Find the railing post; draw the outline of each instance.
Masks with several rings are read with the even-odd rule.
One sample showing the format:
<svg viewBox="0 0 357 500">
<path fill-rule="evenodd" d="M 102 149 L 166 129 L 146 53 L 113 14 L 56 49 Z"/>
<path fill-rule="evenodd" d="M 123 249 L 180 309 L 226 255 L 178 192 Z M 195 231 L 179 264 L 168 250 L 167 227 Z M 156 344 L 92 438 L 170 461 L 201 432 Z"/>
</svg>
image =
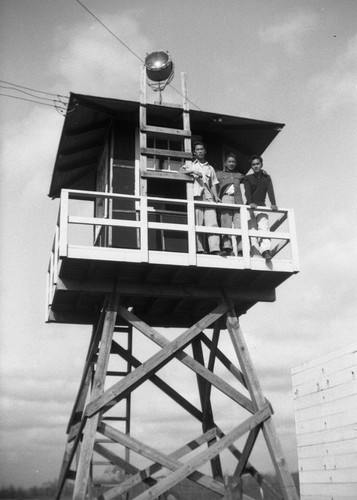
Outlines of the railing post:
<svg viewBox="0 0 357 500">
<path fill-rule="evenodd" d="M 241 206 L 240 211 L 241 226 L 242 236 L 242 242 L 243 260 L 244 268 L 250 269 L 251 267 L 250 244 L 249 238 L 248 219 L 248 206 Z"/>
<path fill-rule="evenodd" d="M 296 229 L 294 213 L 293 209 L 288 209 L 287 211 L 288 219 L 288 223 L 290 238 L 292 261 L 294 271 L 298 272 L 299 270 L 299 259 L 297 241 Z"/>
<path fill-rule="evenodd" d="M 149 262 L 148 243 L 148 200 L 146 196 L 141 196 L 140 199 L 140 238 L 141 262 Z"/>
<path fill-rule="evenodd" d="M 189 265 L 197 265 L 196 240 L 195 215 L 195 211 L 193 191 L 193 183 L 187 183 L 187 213 L 188 235 L 188 259 Z"/>
<path fill-rule="evenodd" d="M 66 257 L 68 253 L 68 221 L 69 199 L 69 193 L 67 189 L 62 189 L 60 197 L 60 205 L 59 228 L 59 257 Z"/>
<path fill-rule="evenodd" d="M 52 280 L 53 284 L 57 284 L 58 272 L 59 251 L 59 226 L 57 223 L 56 227 L 55 232 L 54 251 L 53 249 L 54 254 L 53 265 L 53 272 L 52 274 L 53 278 Z"/>
</svg>

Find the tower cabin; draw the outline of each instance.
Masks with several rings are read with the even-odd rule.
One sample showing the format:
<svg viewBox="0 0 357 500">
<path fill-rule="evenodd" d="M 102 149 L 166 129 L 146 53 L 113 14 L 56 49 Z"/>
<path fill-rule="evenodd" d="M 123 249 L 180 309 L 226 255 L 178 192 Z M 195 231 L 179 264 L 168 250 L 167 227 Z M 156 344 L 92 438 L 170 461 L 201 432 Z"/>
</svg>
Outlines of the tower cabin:
<svg viewBox="0 0 357 500">
<path fill-rule="evenodd" d="M 282 128 L 283 124 L 188 109 L 181 105 L 165 104 L 160 105 L 75 94 L 71 94 L 53 173 L 49 196 L 60 199 L 59 213 L 48 273 L 48 293 L 47 322 L 92 324 L 102 303 L 102 296 L 116 284 L 126 307 L 131 307 L 150 325 L 164 327 L 184 327 L 192 324 L 209 310 L 222 294 L 222 289 L 232 300 L 239 316 L 259 301 L 275 301 L 275 288 L 299 270 L 293 210 L 282 208 L 272 213 L 268 207 L 262 208 L 270 214 L 270 230 L 268 236 L 272 241 L 272 260 L 268 262 L 250 249 L 250 238 L 256 234 L 249 226 L 249 206 L 235 206 L 241 216 L 241 229 L 215 228 L 195 225 L 192 177 L 179 171 L 183 164 L 192 159 L 191 142 L 201 139 L 207 146 L 207 160 L 217 170 L 222 170 L 225 155 L 230 152 L 237 154 L 239 171 L 245 175 L 249 169 L 249 156 L 254 153 L 262 154 Z M 242 235 L 243 257 L 196 254 L 196 237 L 197 233 Z"/>
<path fill-rule="evenodd" d="M 121 498 L 154 499 L 173 491 L 186 477 L 190 484 L 205 491 L 180 492 L 180 498 L 241 498 L 242 476 L 249 473 L 262 486 L 269 487 L 249 459 L 258 434 L 262 430 L 282 491 L 272 497 L 294 500 L 298 497 L 272 422 L 272 407 L 263 394 L 240 329 L 238 318 L 259 301 L 275 301 L 275 289 L 299 269 L 293 212 L 288 208 L 257 207 L 269 214 L 270 230 L 257 232 L 248 225 L 253 210 L 247 205 L 225 205 L 194 200 L 193 178 L 180 169 L 192 161 L 192 142 L 199 140 L 207 144 L 207 160 L 217 170 L 222 169 L 225 155 L 232 152 L 237 156 L 240 173 L 248 173 L 250 154 L 262 154 L 282 128 L 282 124 L 189 109 L 185 74 L 182 78 L 183 103 L 179 104 L 148 104 L 146 98 L 146 83 L 142 73 L 140 102 L 75 94 L 71 93 L 53 173 L 49 196 L 61 200 L 48 272 L 46 320 L 50 322 L 92 325 L 92 333 L 82 379 L 67 430 L 68 436 L 55 498 L 60 499 L 66 479 L 75 480 L 73 499 L 99 498 L 107 500 Z M 151 444 L 152 433 L 148 432 L 139 441 L 131 426 L 131 395 L 145 382 L 154 385 L 198 422 L 203 433 L 169 453 L 158 449 L 160 438 Z M 196 205 L 240 211 L 241 229 L 198 225 L 194 215 Z M 226 396 L 228 401 L 248 413 L 248 417 L 227 433 L 215 419 L 211 388 Z M 197 253 L 196 236 L 200 234 L 232 235 L 234 255 L 226 256 Z M 174 386 L 183 380 L 177 373 L 177 365 L 169 373 L 172 378 L 169 383 L 157 373 L 171 361 L 191 373 L 197 383 L 197 402 L 192 402 Z M 144 335 L 159 347 L 158 352 L 141 362 L 133 351 L 133 332 Z M 228 330 L 240 369 L 225 355 L 218 345 L 220 329 Z M 261 236 L 272 240 L 272 260 L 267 262 L 254 248 L 253 240 Z M 221 458 L 222 452 L 230 453 L 237 464 L 233 477 L 225 482 Z M 104 474 L 109 466 L 121 468 L 125 476 L 114 484 L 107 484 Z M 130 458 L 135 454 L 154 463 L 143 469 Z M 216 359 L 229 374 L 223 377 L 214 372 Z M 140 412 L 159 412 L 159 399 Z M 246 434 L 248 439 L 241 452 L 235 442 Z M 242 255 L 237 254 L 236 235 L 242 238 Z M 194 449 L 204 446 L 205 450 L 186 460 Z M 125 363 L 111 369 L 113 357 Z M 168 338 L 154 329 L 169 328 Z M 211 466 L 212 476 L 202 472 L 203 466 Z M 162 468 L 170 471 L 163 479 L 158 476 Z M 205 334 L 205 329 L 212 329 L 212 338 Z M 183 350 L 191 346 L 193 357 Z M 96 476 L 94 464 L 103 471 Z M 236 383 L 243 386 L 243 393 L 236 389 Z M 120 446 L 115 453 L 111 445 Z"/>
</svg>

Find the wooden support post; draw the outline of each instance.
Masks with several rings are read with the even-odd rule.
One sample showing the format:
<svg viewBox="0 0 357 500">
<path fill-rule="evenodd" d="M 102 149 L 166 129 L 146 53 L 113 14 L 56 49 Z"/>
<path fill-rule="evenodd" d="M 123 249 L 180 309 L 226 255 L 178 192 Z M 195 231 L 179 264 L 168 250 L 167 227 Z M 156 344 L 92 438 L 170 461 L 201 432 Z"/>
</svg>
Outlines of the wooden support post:
<svg viewBox="0 0 357 500">
<path fill-rule="evenodd" d="M 69 473 L 72 462 L 78 446 L 83 428 L 82 418 L 86 400 L 89 390 L 90 384 L 92 380 L 94 367 L 94 358 L 97 352 L 102 332 L 106 309 L 108 303 L 105 299 L 103 310 L 97 323 L 93 327 L 92 337 L 89 346 L 84 369 L 78 392 L 67 428 L 68 439 L 66 445 L 55 496 L 56 500 L 60 499 L 64 484 Z"/>
<path fill-rule="evenodd" d="M 197 380 L 202 410 L 203 412 L 203 421 L 202 423 L 203 433 L 215 427 L 212 407 L 210 399 L 210 386 L 208 382 L 199 375 L 197 375 Z M 216 479 L 224 480 L 220 458 L 218 455 L 211 460 L 212 475 Z M 194 355 L 194 359 L 204 366 L 204 359 L 201 342 L 199 338 L 196 338 L 192 343 L 192 347 Z M 207 445 L 210 446 L 217 441 L 215 436 Z"/>
<path fill-rule="evenodd" d="M 69 436 L 61 472 L 58 499 L 65 480 L 73 477 L 73 472 L 69 470 L 74 454 L 78 453 L 78 460 L 73 499 L 78 500 L 99 496 L 104 500 L 114 500 L 120 496 L 131 497 L 133 488 L 140 484 L 148 489 L 136 496 L 136 500 L 152 500 L 165 493 L 186 478 L 216 493 L 225 500 L 242 499 L 242 476 L 249 472 L 261 486 L 265 481 L 255 468 L 248 462 L 260 430 L 264 435 L 280 484 L 284 500 L 297 500 L 297 494 L 285 462 L 271 418 L 272 412 L 270 403 L 264 397 L 252 363 L 234 310 L 230 299 L 226 299 L 202 319 L 171 341 L 119 304 L 119 293 L 117 289 L 104 307 L 97 326 L 93 331 L 79 392 L 68 428 Z M 194 440 L 168 455 L 107 424 L 103 414 L 132 392 L 148 379 L 192 416 L 202 422 L 203 434 Z M 176 357 L 181 363 L 196 373 L 202 412 L 155 373 Z M 214 422 L 211 394 L 212 385 L 252 414 L 225 435 Z M 113 333 L 129 327 L 115 326 L 118 314 L 126 322 L 162 348 L 142 363 L 128 350 L 113 340 Z M 92 478 L 93 452 L 100 454 L 111 465 L 121 467 L 129 476 L 119 484 L 102 491 L 97 490 Z M 224 317 L 242 372 L 218 349 L 220 329 Z M 216 357 L 250 393 L 249 399 L 213 373 Z M 129 463 L 129 453 L 123 458 L 101 444 L 108 441 L 112 445 L 120 446 L 123 451 L 130 450 L 146 459 L 152 460 L 152 464 L 141 470 Z M 228 450 L 238 461 L 233 476 L 224 485 L 220 454 Z M 109 355 L 119 355 L 134 371 L 108 371 Z M 119 373 L 123 378 L 104 392 L 105 377 Z M 84 409 L 95 360 L 96 368 L 93 379 L 90 404 Z M 204 450 L 185 461 L 179 460 L 201 445 L 205 446 Z M 203 474 L 198 469 L 211 462 L 212 478 Z M 242 453 L 236 448 L 235 441 L 247 435 Z M 206 368 L 202 346 L 202 341 L 210 351 Z M 213 325 L 214 329 L 211 341 L 202 331 Z M 170 472 L 164 478 L 158 479 L 157 474 L 164 467 Z M 192 343 L 193 358 L 182 350 Z M 120 416 L 107 417 L 112 420 L 126 420 Z M 104 436 L 104 440 L 95 438 L 98 432 Z M 82 446 L 78 446 L 83 433 Z"/>
<path fill-rule="evenodd" d="M 100 343 L 96 369 L 94 377 L 92 393 L 92 400 L 96 399 L 104 390 L 104 383 L 108 365 L 112 340 L 116 319 L 119 302 L 119 294 L 113 294 L 106 312 L 103 328 L 103 332 Z M 85 500 L 89 479 L 90 464 L 92 457 L 95 437 L 100 416 L 98 413 L 89 418 L 86 422 L 83 435 L 83 439 L 77 471 L 73 497 L 74 500 Z"/>
<path fill-rule="evenodd" d="M 253 403 L 258 411 L 266 405 L 266 401 L 258 378 L 254 369 L 239 323 L 232 305 L 230 303 L 229 311 L 227 314 L 227 326 L 231 339 L 248 387 Z M 297 492 L 283 454 L 282 448 L 273 423 L 271 417 L 262 423 L 262 429 L 267 445 L 282 491 L 285 500 L 298 500 Z"/>
<path fill-rule="evenodd" d="M 117 401 L 122 398 L 126 391 L 131 391 L 153 375 L 154 372 L 165 365 L 175 356 L 177 352 L 184 348 L 204 329 L 221 317 L 226 311 L 226 306 L 222 304 L 197 323 L 175 339 L 175 340 L 164 347 L 157 353 L 135 370 L 126 376 L 124 380 L 120 381 L 95 399 L 86 407 L 86 415 L 91 416 L 100 411 L 105 410 L 105 406 L 113 400 Z"/>
<path fill-rule="evenodd" d="M 152 500 L 192 474 L 195 470 L 199 468 L 225 449 L 231 444 L 257 425 L 261 424 L 265 420 L 271 415 L 270 408 L 266 406 L 265 409 L 260 410 L 230 432 L 223 438 L 203 452 L 200 453 L 180 467 L 174 472 L 160 481 L 159 483 L 137 497 L 137 500 Z"/>
</svg>

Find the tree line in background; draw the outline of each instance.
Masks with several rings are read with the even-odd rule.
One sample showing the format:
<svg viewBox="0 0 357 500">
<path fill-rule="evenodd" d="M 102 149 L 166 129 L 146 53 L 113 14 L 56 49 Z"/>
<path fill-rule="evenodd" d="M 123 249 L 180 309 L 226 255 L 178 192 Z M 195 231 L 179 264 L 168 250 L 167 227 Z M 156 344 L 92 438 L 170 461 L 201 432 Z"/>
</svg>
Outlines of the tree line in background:
<svg viewBox="0 0 357 500">
<path fill-rule="evenodd" d="M 34 486 L 27 488 L 19 487 L 15 487 L 12 485 L 0 488 L 0 499 L 12 499 L 14 498 L 18 500 L 29 498 L 54 498 L 57 486 L 57 480 L 53 481 L 49 481 L 44 483 L 40 486 Z M 63 492 L 64 496 L 69 495 L 73 492 L 73 484 L 66 484 Z"/>
<path fill-rule="evenodd" d="M 28 499 L 53 499 L 57 488 L 57 480 L 44 482 L 41 486 L 35 486 L 28 488 L 9 486 L 0 488 L 0 499 L 8 500 L 13 499 L 19 500 Z M 204 488 L 186 479 L 183 482 L 170 490 L 173 493 L 179 495 L 175 498 L 181 498 L 199 500 L 216 500 L 221 496 L 208 491 Z M 255 480 L 249 475 L 244 475 L 243 480 L 243 492 L 248 495 L 254 498 L 261 498 L 261 494 L 260 489 Z M 73 492 L 73 482 L 67 482 L 62 492 L 61 498 L 66 499 L 71 499 Z M 265 478 L 268 482 L 276 491 L 280 491 L 279 485 L 276 476 L 271 474 L 265 474 Z M 265 500 L 275 500 L 276 496 L 269 490 L 264 492 L 264 496 Z M 291 473 L 296 486 L 299 492 L 299 481 L 298 472 Z"/>
</svg>

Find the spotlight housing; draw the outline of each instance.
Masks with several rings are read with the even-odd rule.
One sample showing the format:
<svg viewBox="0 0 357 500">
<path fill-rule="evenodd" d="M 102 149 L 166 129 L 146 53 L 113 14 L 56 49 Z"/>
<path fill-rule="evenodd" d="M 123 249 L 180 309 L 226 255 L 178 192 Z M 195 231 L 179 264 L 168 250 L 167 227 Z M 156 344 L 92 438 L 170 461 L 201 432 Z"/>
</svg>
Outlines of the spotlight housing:
<svg viewBox="0 0 357 500">
<path fill-rule="evenodd" d="M 160 94 L 160 104 L 161 102 L 161 93 L 165 88 L 171 81 L 174 75 L 174 65 L 170 54 L 168 51 L 158 50 L 147 54 L 144 61 L 144 65 L 146 69 L 147 82 L 150 87 L 156 92 L 158 91 Z"/>
<path fill-rule="evenodd" d="M 148 53 L 145 59 L 144 63 L 146 68 L 146 72 L 148 79 L 154 82 L 162 82 L 169 79 L 173 73 L 173 63 L 170 55 L 168 51 L 153 51 L 155 52 Z"/>
</svg>

